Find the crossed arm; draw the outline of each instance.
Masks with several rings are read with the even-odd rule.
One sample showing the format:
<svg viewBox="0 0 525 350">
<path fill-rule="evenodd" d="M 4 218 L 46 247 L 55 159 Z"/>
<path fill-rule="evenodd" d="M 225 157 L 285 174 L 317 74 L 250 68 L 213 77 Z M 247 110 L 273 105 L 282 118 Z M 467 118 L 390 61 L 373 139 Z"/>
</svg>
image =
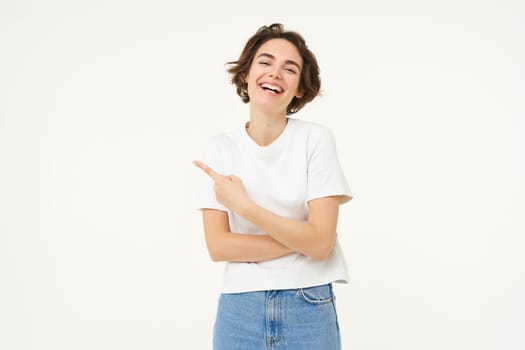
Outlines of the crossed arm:
<svg viewBox="0 0 525 350">
<path fill-rule="evenodd" d="M 249 198 L 240 179 L 234 175 L 227 176 L 219 174 L 203 163 L 195 160 L 194 164 L 201 169 L 215 181 L 215 192 L 217 200 L 226 207 L 257 226 L 268 235 L 257 236 L 231 232 L 227 212 L 211 209 L 203 209 L 203 222 L 207 246 L 212 260 L 217 261 L 246 262 L 255 262 L 268 260 L 295 252 L 301 253 L 315 260 L 323 260 L 329 256 L 333 249 L 336 239 L 336 230 L 340 198 L 336 196 L 325 197 L 308 201 L 309 212 L 307 221 L 300 221 L 288 219 L 278 215 L 258 205 Z"/>
</svg>

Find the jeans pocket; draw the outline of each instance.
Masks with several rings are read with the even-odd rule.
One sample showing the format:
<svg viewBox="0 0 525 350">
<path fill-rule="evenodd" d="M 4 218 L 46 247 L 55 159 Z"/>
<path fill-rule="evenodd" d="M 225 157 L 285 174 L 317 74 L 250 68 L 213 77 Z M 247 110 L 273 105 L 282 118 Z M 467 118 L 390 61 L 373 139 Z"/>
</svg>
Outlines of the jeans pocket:
<svg viewBox="0 0 525 350">
<path fill-rule="evenodd" d="M 311 304 L 318 305 L 326 304 L 332 302 L 335 298 L 332 288 L 331 284 L 324 285 L 305 288 L 300 288 L 299 291 L 300 294 L 304 300 Z"/>
</svg>

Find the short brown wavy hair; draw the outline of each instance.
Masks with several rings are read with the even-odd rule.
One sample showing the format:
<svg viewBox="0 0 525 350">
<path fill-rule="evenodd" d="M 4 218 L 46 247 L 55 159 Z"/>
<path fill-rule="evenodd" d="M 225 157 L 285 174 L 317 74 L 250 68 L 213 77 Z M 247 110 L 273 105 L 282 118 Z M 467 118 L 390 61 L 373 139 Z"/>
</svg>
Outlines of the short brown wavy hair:
<svg viewBox="0 0 525 350">
<path fill-rule="evenodd" d="M 245 78 L 248 73 L 256 53 L 260 46 L 271 39 L 283 39 L 287 40 L 296 46 L 303 60 L 303 67 L 302 67 L 298 89 L 302 94 L 301 98 L 294 97 L 287 107 L 287 116 L 297 112 L 318 95 L 321 87 L 321 82 L 319 72 L 319 67 L 315 56 L 312 51 L 308 48 L 303 37 L 299 33 L 292 31 L 286 31 L 281 23 L 275 23 L 268 26 L 262 26 L 257 31 L 247 42 L 238 60 L 227 62 L 228 67 L 227 71 L 231 76 L 231 83 L 236 86 L 237 93 L 241 98 L 244 103 L 248 103 L 250 99 Z"/>
</svg>

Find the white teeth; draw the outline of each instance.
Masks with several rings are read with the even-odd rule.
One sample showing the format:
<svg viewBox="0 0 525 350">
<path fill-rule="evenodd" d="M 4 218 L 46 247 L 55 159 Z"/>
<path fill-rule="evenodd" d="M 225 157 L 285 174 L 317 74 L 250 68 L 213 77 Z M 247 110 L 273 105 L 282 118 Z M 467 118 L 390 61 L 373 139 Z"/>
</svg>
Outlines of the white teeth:
<svg viewBox="0 0 525 350">
<path fill-rule="evenodd" d="M 271 90 L 277 93 L 279 93 L 281 92 L 281 88 L 278 86 L 266 83 L 265 83 L 261 85 L 262 88 Z"/>
</svg>

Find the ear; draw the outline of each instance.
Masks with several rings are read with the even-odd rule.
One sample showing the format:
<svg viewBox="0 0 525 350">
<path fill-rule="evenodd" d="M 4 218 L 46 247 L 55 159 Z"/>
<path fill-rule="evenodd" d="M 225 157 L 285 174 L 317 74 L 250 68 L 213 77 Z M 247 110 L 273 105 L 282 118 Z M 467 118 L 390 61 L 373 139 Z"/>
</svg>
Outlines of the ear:
<svg viewBox="0 0 525 350">
<path fill-rule="evenodd" d="M 299 99 L 303 97 L 304 96 L 304 92 L 302 90 L 298 89 L 295 95 L 295 97 Z"/>
</svg>

